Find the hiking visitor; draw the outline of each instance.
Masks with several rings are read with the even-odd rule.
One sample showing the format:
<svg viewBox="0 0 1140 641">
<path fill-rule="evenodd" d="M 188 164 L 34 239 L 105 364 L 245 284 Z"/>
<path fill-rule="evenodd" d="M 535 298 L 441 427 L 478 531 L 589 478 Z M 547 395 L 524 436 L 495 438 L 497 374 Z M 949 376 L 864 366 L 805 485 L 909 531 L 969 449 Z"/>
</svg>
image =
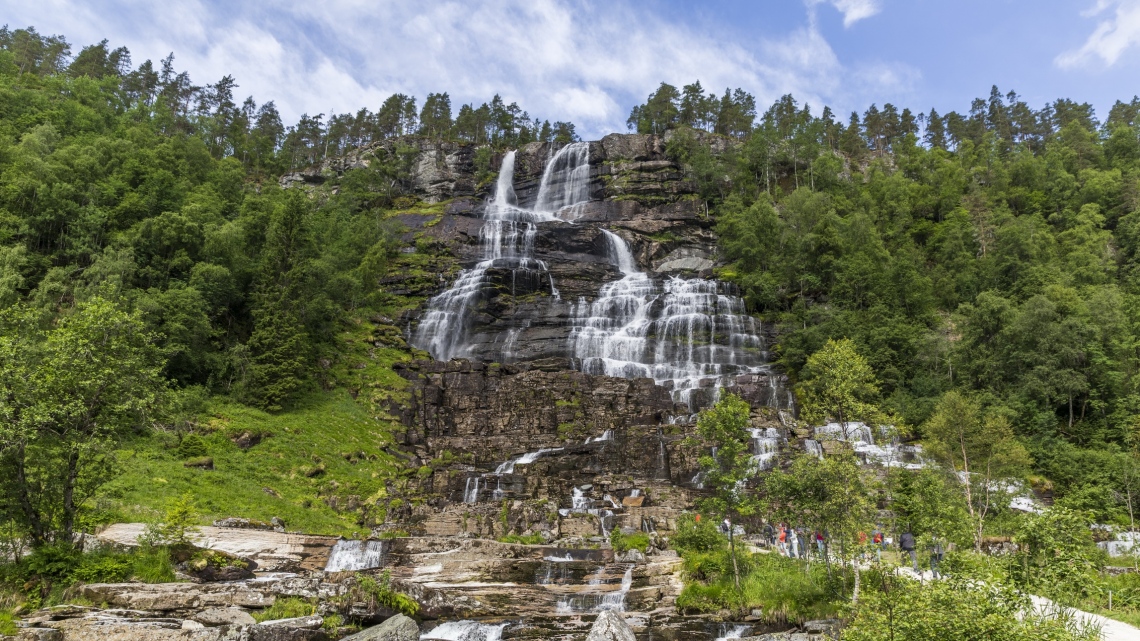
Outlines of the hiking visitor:
<svg viewBox="0 0 1140 641">
<path fill-rule="evenodd" d="M 917 561 L 916 546 L 916 541 L 914 535 L 908 530 L 900 536 L 900 548 L 903 552 L 908 553 L 911 559 L 913 568 L 916 573 L 920 573 Z"/>
<path fill-rule="evenodd" d="M 939 565 L 945 555 L 945 551 L 939 538 L 936 535 L 933 539 L 931 550 L 930 562 L 933 578 L 941 578 L 939 571 Z"/>
</svg>

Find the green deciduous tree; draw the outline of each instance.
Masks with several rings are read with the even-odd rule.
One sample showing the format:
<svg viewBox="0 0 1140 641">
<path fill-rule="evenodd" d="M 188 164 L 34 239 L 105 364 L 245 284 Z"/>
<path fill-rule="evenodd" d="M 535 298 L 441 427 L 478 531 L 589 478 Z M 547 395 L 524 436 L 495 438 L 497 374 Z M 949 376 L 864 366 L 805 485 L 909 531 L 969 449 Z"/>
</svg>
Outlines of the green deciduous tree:
<svg viewBox="0 0 1140 641">
<path fill-rule="evenodd" d="M 0 349 L 0 457 L 4 470 L 5 513 L 18 519 L 36 546 L 53 541 L 70 546 L 82 503 L 108 478 L 108 449 L 116 437 L 129 428 L 144 425 L 163 388 L 162 355 L 138 314 L 127 313 L 105 299 L 95 298 L 68 311 L 53 326 L 45 326 L 38 314 L 26 308 L 10 308 L 3 313 Z"/>
<path fill-rule="evenodd" d="M 859 533 L 868 533 L 873 525 L 874 506 L 870 498 L 871 482 L 866 471 L 860 467 L 852 452 L 842 451 L 821 459 L 809 454 L 797 456 L 788 470 L 777 469 L 762 477 L 757 492 L 763 510 L 774 518 L 794 524 L 802 524 L 818 532 L 826 532 L 825 560 L 830 563 L 830 555 L 838 555 L 846 565 L 854 559 L 858 551 Z M 851 600 L 859 601 L 861 571 L 857 563 L 852 563 L 855 577 Z"/>
<path fill-rule="evenodd" d="M 986 518 L 1010 495 L 1006 484 L 1023 476 L 1029 463 L 1028 453 L 1016 439 L 1006 416 L 996 410 L 984 411 L 978 401 L 955 390 L 943 395 L 930 419 L 921 427 L 927 452 L 939 462 L 947 473 L 954 474 L 970 517 L 975 548 L 980 551 Z"/>
<path fill-rule="evenodd" d="M 797 389 L 803 419 L 812 424 L 822 424 L 831 419 L 840 424 L 846 440 L 851 436 L 848 432 L 852 423 L 860 422 L 877 427 L 886 418 L 874 403 L 880 391 L 873 372 L 867 361 L 857 351 L 854 342 L 848 339 L 827 341 L 823 348 L 809 357 L 803 371 L 803 379 Z"/>
<path fill-rule="evenodd" d="M 745 400 L 727 392 L 716 404 L 699 415 L 697 423 L 697 432 L 699 443 L 716 448 L 711 452 L 701 456 L 699 462 L 705 487 L 711 491 L 711 495 L 699 501 L 699 508 L 708 513 L 718 515 L 735 524 L 738 517 L 750 515 L 755 507 L 752 496 L 747 489 L 747 482 L 757 472 L 749 451 L 750 437 L 750 406 Z M 733 525 L 729 532 L 730 550 L 733 562 L 734 583 L 738 592 L 740 588 L 740 573 Z"/>
</svg>

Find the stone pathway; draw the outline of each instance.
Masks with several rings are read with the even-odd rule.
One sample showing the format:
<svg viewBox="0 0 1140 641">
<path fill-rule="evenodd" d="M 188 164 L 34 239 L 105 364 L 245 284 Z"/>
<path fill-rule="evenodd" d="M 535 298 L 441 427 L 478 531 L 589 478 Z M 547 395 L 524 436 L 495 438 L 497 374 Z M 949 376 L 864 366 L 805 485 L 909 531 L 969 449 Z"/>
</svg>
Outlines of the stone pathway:
<svg viewBox="0 0 1140 641">
<path fill-rule="evenodd" d="M 1104 641 L 1140 641 L 1140 629 L 1125 623 L 1100 615 L 1070 608 L 1077 620 L 1087 624 L 1100 627 L 1101 637 Z M 1040 612 L 1048 612 L 1057 607 L 1051 600 L 1031 594 L 1034 607 Z"/>
</svg>

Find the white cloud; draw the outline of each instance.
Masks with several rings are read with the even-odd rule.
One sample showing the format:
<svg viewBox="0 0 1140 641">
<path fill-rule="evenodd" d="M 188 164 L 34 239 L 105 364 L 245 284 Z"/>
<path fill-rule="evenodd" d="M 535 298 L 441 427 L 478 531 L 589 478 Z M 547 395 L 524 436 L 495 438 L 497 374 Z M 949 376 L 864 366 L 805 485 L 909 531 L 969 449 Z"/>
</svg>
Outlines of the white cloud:
<svg viewBox="0 0 1140 641">
<path fill-rule="evenodd" d="M 1108 66 L 1114 65 L 1126 51 L 1140 44 L 1140 0 L 1099 0 L 1092 8 L 1081 15 L 1088 17 L 1095 17 L 1106 13 L 1110 8 L 1114 11 L 1103 19 L 1081 47 L 1061 53 L 1054 62 L 1062 68 L 1073 68 L 1087 65 L 1098 58 Z"/>
<path fill-rule="evenodd" d="M 362 106 L 375 110 L 387 95 L 398 92 L 424 97 L 428 92 L 449 91 L 455 109 L 464 102 L 489 100 L 496 92 L 542 118 L 574 121 L 585 137 L 623 129 L 629 106 L 640 101 L 662 81 L 680 85 L 699 79 L 710 92 L 738 86 L 755 94 L 760 109 L 787 92 L 819 109 L 825 102 L 862 101 L 884 83 L 868 82 L 843 65 L 813 22 L 778 38 L 759 39 L 747 47 L 688 24 L 669 22 L 638 3 L 621 0 L 486 0 L 476 3 L 453 0 L 327 0 L 321 3 L 272 0 L 260 3 L 223 3 L 218 0 L 169 0 L 163 4 L 140 0 L 43 0 L 10 8 L 9 24 L 35 24 L 43 31 L 63 33 L 77 44 L 109 38 L 113 46 L 128 45 L 138 63 L 147 57 L 157 60 L 174 50 L 178 69 L 187 69 L 197 84 L 213 82 L 227 73 L 237 78 L 239 96 L 252 95 L 259 101 L 274 100 L 288 121 L 302 114 L 354 111 Z M 847 25 L 879 11 L 878 0 L 825 0 L 842 11 Z M 914 79 L 915 74 L 898 73 L 897 78 Z M 824 0 L 807 0 L 809 8 Z"/>
<path fill-rule="evenodd" d="M 810 9 L 820 4 L 830 4 L 844 15 L 844 27 L 849 27 L 860 20 L 873 16 L 881 11 L 879 0 L 805 0 Z"/>
</svg>

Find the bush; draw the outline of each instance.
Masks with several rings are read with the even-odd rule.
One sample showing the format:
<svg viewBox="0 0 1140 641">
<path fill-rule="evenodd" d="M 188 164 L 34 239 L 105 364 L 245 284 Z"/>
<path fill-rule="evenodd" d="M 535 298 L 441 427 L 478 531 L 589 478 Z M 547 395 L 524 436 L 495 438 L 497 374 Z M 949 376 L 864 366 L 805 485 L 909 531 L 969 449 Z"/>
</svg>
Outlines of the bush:
<svg viewBox="0 0 1140 641">
<path fill-rule="evenodd" d="M 296 597 L 278 598 L 272 606 L 252 615 L 256 621 L 260 622 L 309 616 L 316 612 L 316 607 L 312 602 Z"/>
<path fill-rule="evenodd" d="M 11 612 L 4 610 L 0 610 L 0 635 L 10 636 L 14 636 L 19 633 L 19 629 L 16 624 L 16 618 Z"/>
<path fill-rule="evenodd" d="M 686 551 L 703 552 L 724 549 L 728 545 L 727 540 L 717 529 L 716 525 L 709 520 L 697 521 L 694 516 L 686 514 L 681 517 L 676 531 L 669 540 L 672 546 L 682 553 Z"/>
<path fill-rule="evenodd" d="M 617 553 L 621 554 L 633 549 L 637 549 L 644 553 L 648 550 L 650 540 L 648 535 L 640 532 L 632 534 L 623 534 L 619 528 L 615 528 L 611 531 L 610 538 L 610 544 Z"/>
<path fill-rule="evenodd" d="M 182 496 L 173 500 L 169 503 L 163 519 L 160 523 L 153 523 L 148 525 L 142 537 L 143 542 L 153 545 L 165 544 L 178 545 L 186 545 L 189 541 L 189 535 L 197 530 L 196 525 L 199 517 L 195 510 L 192 497 L 187 493 Z"/>
<path fill-rule="evenodd" d="M 686 586 L 677 600 L 677 607 L 689 613 L 705 613 L 732 610 L 744 612 L 760 608 L 767 623 L 800 622 L 834 616 L 838 610 L 835 599 L 839 592 L 840 572 L 830 579 L 823 564 L 809 565 L 774 554 L 737 553 L 741 576 L 740 591 L 734 586 L 731 555 L 727 549 L 706 552 L 686 551 L 683 556 Z"/>
<path fill-rule="evenodd" d="M 1046 640 L 1051 641 L 1092 641 L 1099 638 L 1099 630 L 1089 629 L 1080 625 L 1063 612 L 1040 614 L 1031 611 L 1029 601 L 1024 595 L 1004 586 L 987 585 L 955 578 L 927 583 L 885 575 L 882 581 L 869 581 L 867 590 L 854 611 L 851 622 L 842 635 L 845 641 L 953 641 L 969 638 L 1014 641 Z"/>
<path fill-rule="evenodd" d="M 206 457 L 208 453 L 205 441 L 199 436 L 195 434 L 186 434 L 181 440 L 176 450 L 177 456 L 182 459 L 189 459 Z"/>
<path fill-rule="evenodd" d="M 410 617 L 414 616 L 419 612 L 420 606 L 413 598 L 401 592 L 394 590 L 391 586 L 390 572 L 385 570 L 378 579 L 368 575 L 356 573 L 357 588 L 365 596 L 371 600 L 374 605 L 393 609 Z"/>
<path fill-rule="evenodd" d="M 732 587 L 719 584 L 709 585 L 698 583 L 692 583 L 685 586 L 676 600 L 676 607 L 686 613 L 711 613 L 730 608 L 735 600 Z"/>
</svg>

